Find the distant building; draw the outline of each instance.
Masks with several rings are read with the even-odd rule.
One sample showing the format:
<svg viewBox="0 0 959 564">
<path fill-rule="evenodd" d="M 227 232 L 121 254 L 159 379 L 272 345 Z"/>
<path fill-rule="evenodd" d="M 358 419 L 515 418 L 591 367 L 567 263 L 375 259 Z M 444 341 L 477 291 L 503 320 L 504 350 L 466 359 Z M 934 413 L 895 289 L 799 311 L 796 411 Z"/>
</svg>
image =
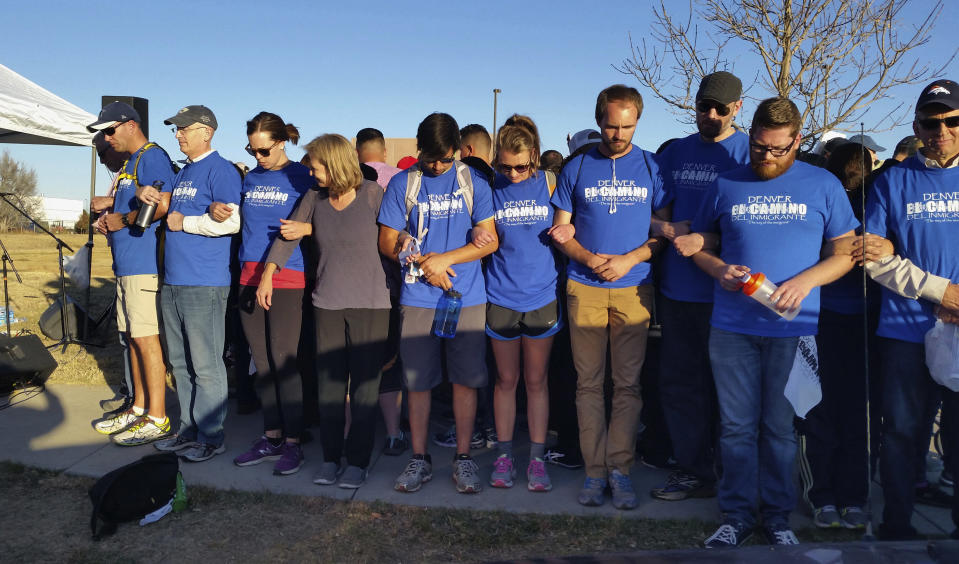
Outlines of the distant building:
<svg viewBox="0 0 959 564">
<path fill-rule="evenodd" d="M 40 211 L 38 220 L 46 222 L 51 227 L 60 227 L 70 230 L 74 229 L 75 225 L 83 211 L 86 209 L 86 200 L 72 199 L 38 196 L 37 199 Z"/>
</svg>

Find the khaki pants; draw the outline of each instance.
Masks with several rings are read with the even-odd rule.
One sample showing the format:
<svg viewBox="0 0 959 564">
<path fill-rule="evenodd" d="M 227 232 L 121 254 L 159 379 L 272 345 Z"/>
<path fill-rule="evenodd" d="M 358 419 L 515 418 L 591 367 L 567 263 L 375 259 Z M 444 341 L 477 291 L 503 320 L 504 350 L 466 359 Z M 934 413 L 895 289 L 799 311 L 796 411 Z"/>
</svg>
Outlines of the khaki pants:
<svg viewBox="0 0 959 564">
<path fill-rule="evenodd" d="M 567 287 L 569 323 L 574 362 L 578 377 L 576 400 L 580 431 L 580 443 L 588 477 L 605 479 L 614 468 L 628 476 L 634 460 L 636 436 L 642 404 L 639 379 L 645 356 L 647 336 L 654 292 L 651 285 L 623 288 L 599 288 L 568 280 Z M 612 406 L 608 428 L 605 416 L 604 386 L 607 341 L 611 350 L 613 391 Z"/>
</svg>

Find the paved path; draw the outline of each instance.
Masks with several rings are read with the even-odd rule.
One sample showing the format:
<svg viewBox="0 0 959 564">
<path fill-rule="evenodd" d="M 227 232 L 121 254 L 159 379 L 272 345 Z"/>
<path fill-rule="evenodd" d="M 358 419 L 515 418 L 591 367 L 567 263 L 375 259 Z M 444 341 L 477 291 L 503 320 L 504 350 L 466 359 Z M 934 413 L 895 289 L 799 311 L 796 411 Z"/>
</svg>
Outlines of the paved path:
<svg viewBox="0 0 959 564">
<path fill-rule="evenodd" d="M 344 500 L 381 501 L 399 504 L 557 514 L 620 516 L 626 518 L 699 519 L 705 522 L 717 522 L 719 515 L 715 498 L 671 502 L 654 500 L 645 493 L 663 482 L 667 472 L 636 465 L 631 475 L 641 500 L 636 511 L 618 511 L 608 502 L 600 508 L 583 508 L 575 500 L 583 476 L 582 471 L 548 466 L 555 490 L 548 493 L 530 493 L 525 488 L 525 478 L 521 476 L 514 488 L 506 490 L 487 487 L 478 495 L 458 495 L 450 479 L 453 450 L 432 446 L 434 480 L 412 495 L 392 490 L 393 479 L 402 471 L 408 456 L 390 457 L 375 453 L 366 485 L 356 491 L 315 485 L 310 481 L 321 459 L 321 449 L 317 441 L 304 445 L 306 463 L 299 473 L 283 477 L 272 476 L 270 463 L 244 468 L 235 467 L 231 460 L 263 432 L 261 414 L 236 415 L 232 402 L 226 422 L 227 452 L 201 464 L 182 463 L 181 469 L 187 483 L 229 489 L 323 496 Z M 0 459 L 80 475 L 98 477 L 115 468 L 156 450 L 150 446 L 120 448 L 92 429 L 91 423 L 102 415 L 97 401 L 113 394 L 107 387 L 55 384 L 47 387 L 47 391 L 0 412 Z M 918 505 L 913 523 L 921 533 L 941 535 L 952 531 L 948 510 Z M 484 475 L 489 474 L 495 451 L 484 449 L 472 452 Z M 527 436 L 517 436 L 517 461 L 525 461 L 528 450 Z M 792 518 L 793 527 L 800 528 L 812 525 L 809 517 L 798 512 Z M 874 486 L 875 510 L 878 516 L 881 506 L 881 492 Z M 168 405 L 175 408 L 175 397 L 168 396 Z M 375 444 L 383 445 L 381 428 Z M 14 403 L 25 397 L 14 396 Z"/>
</svg>

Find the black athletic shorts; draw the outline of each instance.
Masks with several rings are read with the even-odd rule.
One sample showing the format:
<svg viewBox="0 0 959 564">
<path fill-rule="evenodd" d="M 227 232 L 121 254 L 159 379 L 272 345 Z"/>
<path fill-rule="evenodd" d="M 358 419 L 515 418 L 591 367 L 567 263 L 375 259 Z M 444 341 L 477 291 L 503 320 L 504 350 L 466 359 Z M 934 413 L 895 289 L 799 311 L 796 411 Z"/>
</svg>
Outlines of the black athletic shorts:
<svg viewBox="0 0 959 564">
<path fill-rule="evenodd" d="M 520 312 L 490 303 L 487 304 L 486 321 L 486 332 L 491 338 L 499 340 L 514 340 L 524 336 L 530 338 L 545 338 L 556 334 L 563 326 L 558 300 L 554 300 L 549 304 L 528 312 Z"/>
</svg>

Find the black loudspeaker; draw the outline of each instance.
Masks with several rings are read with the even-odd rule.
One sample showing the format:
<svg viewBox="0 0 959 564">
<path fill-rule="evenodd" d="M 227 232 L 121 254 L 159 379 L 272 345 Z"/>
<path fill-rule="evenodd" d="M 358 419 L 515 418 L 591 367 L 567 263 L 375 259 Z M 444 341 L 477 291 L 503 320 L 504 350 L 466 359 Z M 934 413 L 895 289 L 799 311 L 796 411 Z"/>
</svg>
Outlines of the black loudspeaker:
<svg viewBox="0 0 959 564">
<path fill-rule="evenodd" d="M 35 335 L 28 335 L 10 338 L 5 335 L 0 335 L 0 392 L 5 393 L 9 392 L 16 388 L 32 385 L 43 385 L 57 367 L 56 361 L 42 343 L 39 337 Z"/>
<path fill-rule="evenodd" d="M 117 101 L 125 103 L 129 105 L 135 109 L 141 118 L 140 125 L 145 137 L 150 140 L 149 133 L 148 99 L 131 96 L 113 96 L 105 95 L 101 97 L 101 108 L 109 104 Z"/>
<path fill-rule="evenodd" d="M 77 339 L 85 339 L 83 317 L 87 318 L 88 332 L 92 334 L 97 325 L 95 321 L 89 317 L 81 306 L 68 296 L 66 311 L 66 329 L 67 333 Z M 58 340 L 63 339 L 63 329 L 61 323 L 61 303 L 58 297 L 40 317 L 39 326 L 42 333 L 49 339 Z"/>
</svg>

